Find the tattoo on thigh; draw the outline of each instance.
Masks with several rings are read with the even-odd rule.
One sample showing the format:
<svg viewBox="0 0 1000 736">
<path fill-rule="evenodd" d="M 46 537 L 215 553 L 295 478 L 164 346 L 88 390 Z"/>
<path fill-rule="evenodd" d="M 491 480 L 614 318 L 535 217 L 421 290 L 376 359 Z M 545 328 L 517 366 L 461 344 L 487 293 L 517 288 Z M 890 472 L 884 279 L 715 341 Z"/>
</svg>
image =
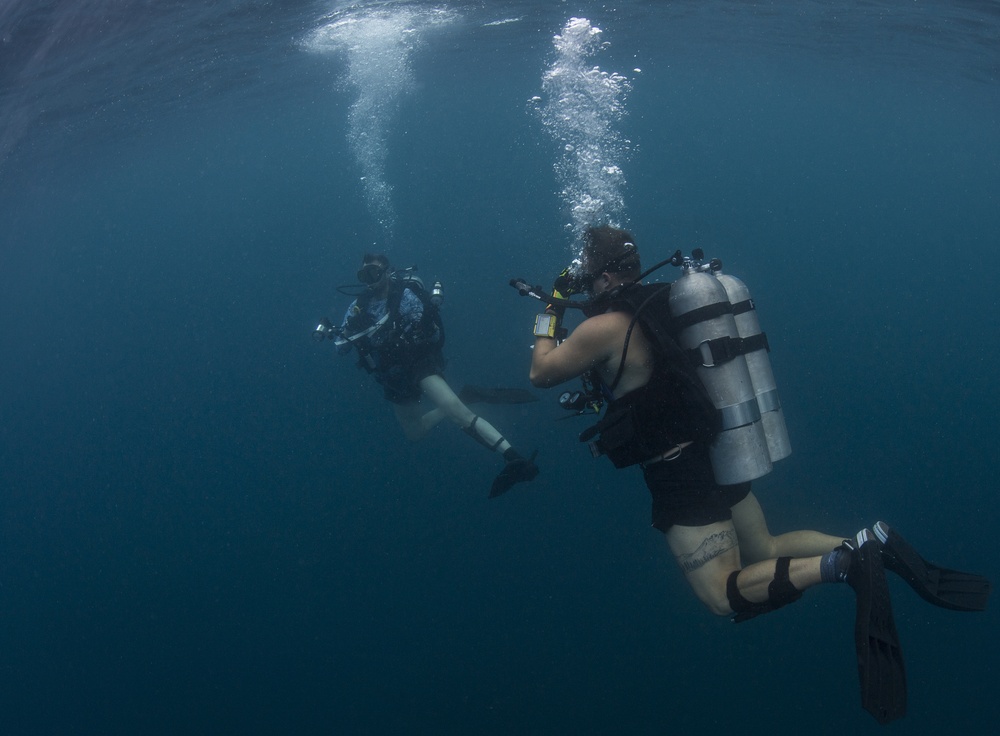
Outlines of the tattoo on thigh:
<svg viewBox="0 0 1000 736">
<path fill-rule="evenodd" d="M 735 533 L 731 530 L 711 534 L 705 538 L 693 553 L 678 555 L 677 560 L 682 570 L 687 574 L 700 568 L 712 560 L 733 548 L 737 547 L 737 539 Z"/>
</svg>

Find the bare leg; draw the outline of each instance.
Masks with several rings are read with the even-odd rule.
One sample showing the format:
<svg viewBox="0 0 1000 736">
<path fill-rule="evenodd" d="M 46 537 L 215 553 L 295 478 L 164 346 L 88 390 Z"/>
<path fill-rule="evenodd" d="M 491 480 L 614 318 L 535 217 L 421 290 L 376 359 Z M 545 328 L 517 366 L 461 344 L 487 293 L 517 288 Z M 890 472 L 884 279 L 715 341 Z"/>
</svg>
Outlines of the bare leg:
<svg viewBox="0 0 1000 736">
<path fill-rule="evenodd" d="M 420 386 L 424 393 L 440 412 L 440 416 L 436 418 L 435 424 L 445 417 L 466 431 L 475 432 L 475 438 L 486 446 L 502 454 L 511 447 L 510 443 L 488 422 L 475 414 L 464 404 L 440 375 L 433 375 L 420 380 Z M 435 409 L 424 416 L 425 420 Z"/>
<path fill-rule="evenodd" d="M 746 498 L 732 508 L 733 520 L 743 560 L 749 563 L 785 556 L 798 557 L 807 557 L 824 554 L 839 546 L 846 537 L 829 535 L 814 531 L 806 530 L 795 531 L 776 536 L 770 534 L 762 509 L 754 494 L 750 493 Z M 741 590 L 745 574 L 741 574 L 740 578 Z"/>
<path fill-rule="evenodd" d="M 667 541 L 685 576 L 698 598 L 716 615 L 729 615 L 733 612 L 727 593 L 727 581 L 732 573 L 740 570 L 740 546 L 733 521 L 726 521 L 698 527 L 671 526 L 666 535 Z M 767 559 L 742 568 L 737 579 L 739 592 L 746 600 L 757 603 L 768 600 L 770 583 L 775 579 L 776 559 Z M 800 591 L 821 582 L 820 567 L 820 555 L 790 560 L 789 579 L 794 588 Z"/>
<path fill-rule="evenodd" d="M 433 375 L 422 380 L 420 384 L 424 393 L 435 406 L 427 411 L 420 402 L 393 405 L 396 416 L 408 439 L 418 441 L 424 437 L 446 417 L 463 428 L 468 427 L 476 415 L 463 404 L 440 375 Z M 490 426 L 485 420 L 479 419 L 476 424 L 485 428 Z"/>
<path fill-rule="evenodd" d="M 410 404 L 394 404 L 393 406 L 396 417 L 408 439 L 415 442 L 420 440 L 444 418 L 444 414 L 438 407 L 425 412 L 423 407 L 418 401 Z"/>
</svg>

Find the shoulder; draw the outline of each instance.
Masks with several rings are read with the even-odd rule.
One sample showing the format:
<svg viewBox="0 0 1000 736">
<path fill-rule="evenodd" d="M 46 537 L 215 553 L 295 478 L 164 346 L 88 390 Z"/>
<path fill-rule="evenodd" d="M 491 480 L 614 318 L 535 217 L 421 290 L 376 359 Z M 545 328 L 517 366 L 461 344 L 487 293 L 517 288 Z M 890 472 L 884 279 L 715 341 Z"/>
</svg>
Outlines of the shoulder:
<svg viewBox="0 0 1000 736">
<path fill-rule="evenodd" d="M 632 318 L 629 313 L 621 311 L 612 311 L 587 318 L 573 330 L 563 345 L 568 347 L 572 346 L 573 350 L 597 362 L 608 359 L 620 349 Z"/>
<path fill-rule="evenodd" d="M 575 343 L 576 349 L 589 356 L 598 364 L 608 361 L 617 362 L 620 358 L 627 337 L 631 348 L 629 352 L 635 357 L 645 355 L 647 340 L 641 329 L 634 329 L 629 332 L 635 318 L 630 312 L 615 310 L 588 318 L 573 331 L 569 339 Z"/>
<path fill-rule="evenodd" d="M 597 338 L 605 336 L 620 338 L 623 331 L 627 329 L 632 320 L 632 315 L 628 311 L 614 310 L 587 318 L 574 330 L 574 334 L 580 334 Z"/>
</svg>

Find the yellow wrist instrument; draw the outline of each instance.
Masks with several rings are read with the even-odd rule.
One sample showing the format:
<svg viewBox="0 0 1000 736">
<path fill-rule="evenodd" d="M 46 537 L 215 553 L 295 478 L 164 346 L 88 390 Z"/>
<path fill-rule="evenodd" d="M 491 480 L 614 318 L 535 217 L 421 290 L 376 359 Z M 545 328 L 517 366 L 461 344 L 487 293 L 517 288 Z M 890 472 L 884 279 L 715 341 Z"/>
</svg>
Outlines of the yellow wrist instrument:
<svg viewBox="0 0 1000 736">
<path fill-rule="evenodd" d="M 542 313 L 535 316 L 534 333 L 535 337 L 555 338 L 559 325 L 559 319 L 556 314 Z"/>
</svg>

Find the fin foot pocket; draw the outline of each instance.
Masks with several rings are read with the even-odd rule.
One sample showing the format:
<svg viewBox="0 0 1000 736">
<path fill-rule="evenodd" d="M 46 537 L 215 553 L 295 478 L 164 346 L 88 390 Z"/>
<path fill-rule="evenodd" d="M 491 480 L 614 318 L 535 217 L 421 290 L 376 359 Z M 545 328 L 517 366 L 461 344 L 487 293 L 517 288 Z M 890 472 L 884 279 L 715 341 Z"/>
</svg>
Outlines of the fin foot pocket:
<svg viewBox="0 0 1000 736">
<path fill-rule="evenodd" d="M 493 498 L 506 493 L 515 483 L 532 481 L 540 472 L 534 461 L 539 451 L 535 450 L 529 458 L 518 458 L 508 461 L 494 480 L 488 498 Z"/>
</svg>

